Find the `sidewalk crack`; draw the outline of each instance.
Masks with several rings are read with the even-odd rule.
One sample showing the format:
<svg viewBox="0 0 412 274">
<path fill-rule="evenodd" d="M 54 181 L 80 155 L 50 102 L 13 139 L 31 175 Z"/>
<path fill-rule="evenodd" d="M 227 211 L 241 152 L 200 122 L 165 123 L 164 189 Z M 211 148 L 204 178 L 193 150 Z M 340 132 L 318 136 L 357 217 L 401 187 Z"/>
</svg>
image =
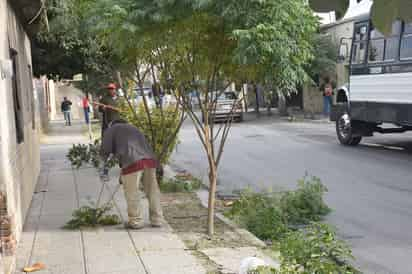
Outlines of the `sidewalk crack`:
<svg viewBox="0 0 412 274">
<path fill-rule="evenodd" d="M 42 215 L 44 206 L 44 202 L 46 197 L 47 192 L 41 192 L 42 197 L 41 198 L 41 203 L 36 225 L 32 244 L 29 257 L 27 261 L 27 265 L 31 265 L 33 263 L 32 261 L 34 250 L 36 245 L 38 230 L 39 230 L 40 222 Z M 47 188 L 49 184 L 49 178 L 50 170 L 48 167 L 46 174 L 46 180 L 45 187 Z"/>
<path fill-rule="evenodd" d="M 86 261 L 87 261 L 86 257 L 85 244 L 83 231 L 84 230 L 80 229 L 81 248 L 81 250 L 83 261 L 84 273 L 87 274 L 88 274 L 87 265 Z M 76 198 L 77 208 L 80 208 L 79 189 L 78 190 L 77 178 L 75 170 L 72 167 L 73 179 L 75 190 Z"/>
<path fill-rule="evenodd" d="M 137 257 L 139 261 L 142 265 L 144 269 L 146 274 L 150 274 L 150 273 L 142 258 L 135 242 L 129 229 L 125 228 L 127 232 L 129 238 L 132 244 Z M 117 203 L 114 197 L 113 201 L 112 201 L 119 215 L 122 222 L 123 223 L 127 222 L 126 221 L 121 212 L 120 208 Z M 100 181 L 110 194 L 113 190 L 114 191 L 108 184 L 101 181 Z"/>
</svg>

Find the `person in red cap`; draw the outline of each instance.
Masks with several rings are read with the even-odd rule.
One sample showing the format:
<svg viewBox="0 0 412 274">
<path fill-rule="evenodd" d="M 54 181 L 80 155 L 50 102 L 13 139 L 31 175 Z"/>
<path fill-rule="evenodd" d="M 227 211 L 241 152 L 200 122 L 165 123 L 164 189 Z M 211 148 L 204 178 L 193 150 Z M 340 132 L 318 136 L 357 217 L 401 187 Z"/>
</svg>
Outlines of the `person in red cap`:
<svg viewBox="0 0 412 274">
<path fill-rule="evenodd" d="M 108 91 L 107 95 L 103 97 L 98 105 L 99 106 L 99 110 L 102 114 L 102 140 L 105 130 L 107 129 L 110 122 L 120 119 L 120 115 L 118 109 L 118 100 L 116 84 L 112 83 L 110 83 L 107 87 L 107 91 Z"/>
</svg>

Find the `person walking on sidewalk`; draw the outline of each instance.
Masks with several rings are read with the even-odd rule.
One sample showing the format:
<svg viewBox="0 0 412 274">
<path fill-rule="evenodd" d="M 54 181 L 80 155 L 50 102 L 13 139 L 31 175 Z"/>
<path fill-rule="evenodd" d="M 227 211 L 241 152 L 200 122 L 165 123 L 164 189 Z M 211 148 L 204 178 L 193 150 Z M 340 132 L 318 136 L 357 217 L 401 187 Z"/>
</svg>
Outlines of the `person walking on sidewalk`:
<svg viewBox="0 0 412 274">
<path fill-rule="evenodd" d="M 63 113 L 65 121 L 66 126 L 71 126 L 71 110 L 72 102 L 65 97 L 62 103 L 61 104 L 61 110 Z"/>
<path fill-rule="evenodd" d="M 90 120 L 90 116 L 89 118 L 90 112 L 90 108 L 89 99 L 88 95 L 85 95 L 82 100 L 82 106 L 84 111 L 85 123 L 88 124 L 89 124 Z"/>
<path fill-rule="evenodd" d="M 128 217 L 127 227 L 134 229 L 139 229 L 144 227 L 144 217 L 140 204 L 140 199 L 138 194 L 140 182 L 142 178 L 143 188 L 149 202 L 150 223 L 154 227 L 160 227 L 163 223 L 163 215 L 160 200 L 160 192 L 156 177 L 156 170 L 158 163 L 152 148 L 148 143 L 143 134 L 134 126 L 122 120 L 115 120 L 109 124 L 109 126 L 105 132 L 102 142 L 102 151 L 104 159 L 108 159 L 112 155 L 119 160 L 120 167 L 122 168 L 119 180 L 123 187 L 127 203 Z"/>
</svg>

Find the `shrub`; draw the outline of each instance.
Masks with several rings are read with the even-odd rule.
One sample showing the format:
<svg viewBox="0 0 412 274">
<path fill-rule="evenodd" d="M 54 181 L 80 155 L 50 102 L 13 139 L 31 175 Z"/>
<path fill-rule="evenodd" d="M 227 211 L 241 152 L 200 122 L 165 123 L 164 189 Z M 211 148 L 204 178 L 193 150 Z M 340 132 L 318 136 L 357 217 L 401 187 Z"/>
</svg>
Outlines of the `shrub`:
<svg viewBox="0 0 412 274">
<path fill-rule="evenodd" d="M 240 198 L 234 202 L 231 208 L 225 215 L 234 220 L 254 234 L 259 238 L 263 240 L 273 239 L 277 239 L 286 232 L 287 228 L 283 219 L 283 215 L 279 206 L 279 198 L 275 195 L 271 196 L 266 194 L 261 194 L 253 193 L 248 190 L 240 194 Z"/>
<path fill-rule="evenodd" d="M 249 211 L 247 218 L 246 228 L 254 234 L 261 239 L 279 239 L 287 230 L 287 226 L 283 220 L 282 213 L 278 207 L 261 205 L 263 207 L 257 207 L 255 212 Z"/>
<path fill-rule="evenodd" d="M 294 228 L 297 226 L 307 224 L 312 221 L 317 221 L 330 212 L 329 207 L 324 203 L 323 196 L 327 189 L 323 186 L 318 178 L 313 177 L 309 179 L 306 177 L 299 181 L 297 190 L 279 193 L 252 193 L 248 190 L 242 193 L 239 198 L 233 205 L 229 211 L 224 214 L 231 218 L 254 234 L 259 238 L 263 240 L 277 240 L 283 237 L 289 228 Z"/>
<path fill-rule="evenodd" d="M 181 192 L 192 192 L 197 190 L 200 189 L 201 185 L 201 181 L 199 179 L 193 178 L 190 180 L 184 180 L 177 178 L 172 178 L 174 179 L 162 180 L 161 179 L 159 186 L 162 192 L 166 193 Z"/>
<path fill-rule="evenodd" d="M 324 194 L 327 192 L 327 188 L 322 184 L 319 178 L 315 177 L 307 178 L 309 177 L 305 177 L 299 181 L 297 190 L 284 193 L 280 203 L 281 209 L 289 225 L 296 225 L 307 224 L 312 221 L 319 221 L 324 216 L 330 213 L 331 209 L 326 204 L 323 199 Z"/>
<path fill-rule="evenodd" d="M 343 241 L 336 239 L 336 234 L 334 229 L 326 224 L 313 223 L 304 230 L 300 230 L 288 233 L 286 237 L 280 242 L 281 264 L 281 273 L 348 273 L 361 273 L 347 262 L 353 259 L 351 251 Z"/>
<path fill-rule="evenodd" d="M 175 133 L 180 125 L 181 113 L 179 109 L 172 105 L 163 107 L 162 110 L 156 107 L 151 109 L 149 115 L 150 113 L 152 127 L 150 126 L 148 116 L 143 104 L 139 104 L 135 116 L 130 108 L 125 102 L 120 105 L 123 111 L 122 117 L 126 120 L 137 127 L 145 136 L 147 140 L 153 148 L 158 159 L 162 165 L 167 164 L 174 149 L 178 143 L 178 139 Z"/>
<path fill-rule="evenodd" d="M 107 226 L 114 225 L 121 223 L 120 219 L 117 215 L 111 214 L 107 214 L 112 208 L 112 206 L 108 205 L 106 206 L 97 208 L 89 206 L 84 206 L 74 211 L 72 215 L 73 218 L 69 221 L 66 224 L 63 228 L 68 229 L 79 229 L 82 227 L 95 227 L 99 225 Z"/>
</svg>

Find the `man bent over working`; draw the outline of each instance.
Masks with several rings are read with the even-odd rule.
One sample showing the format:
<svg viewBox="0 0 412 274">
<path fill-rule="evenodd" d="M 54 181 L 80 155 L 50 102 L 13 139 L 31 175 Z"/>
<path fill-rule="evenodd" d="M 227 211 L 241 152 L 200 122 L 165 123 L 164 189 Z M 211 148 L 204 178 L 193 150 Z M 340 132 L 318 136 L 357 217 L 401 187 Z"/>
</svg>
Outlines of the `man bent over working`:
<svg viewBox="0 0 412 274">
<path fill-rule="evenodd" d="M 155 227 L 160 227 L 163 222 L 163 215 L 160 200 L 160 192 L 156 177 L 156 169 L 158 165 L 153 150 L 146 140 L 143 134 L 135 127 L 122 120 L 115 120 L 109 126 L 104 135 L 102 143 L 102 153 L 106 160 L 112 153 L 119 161 L 120 167 L 122 168 L 121 175 L 119 180 L 123 185 L 128 211 L 128 219 L 127 227 L 134 229 L 139 229 L 144 227 L 143 213 L 141 209 L 139 195 L 139 185 L 142 178 L 143 187 L 149 202 L 149 209 L 151 225 Z"/>
</svg>

